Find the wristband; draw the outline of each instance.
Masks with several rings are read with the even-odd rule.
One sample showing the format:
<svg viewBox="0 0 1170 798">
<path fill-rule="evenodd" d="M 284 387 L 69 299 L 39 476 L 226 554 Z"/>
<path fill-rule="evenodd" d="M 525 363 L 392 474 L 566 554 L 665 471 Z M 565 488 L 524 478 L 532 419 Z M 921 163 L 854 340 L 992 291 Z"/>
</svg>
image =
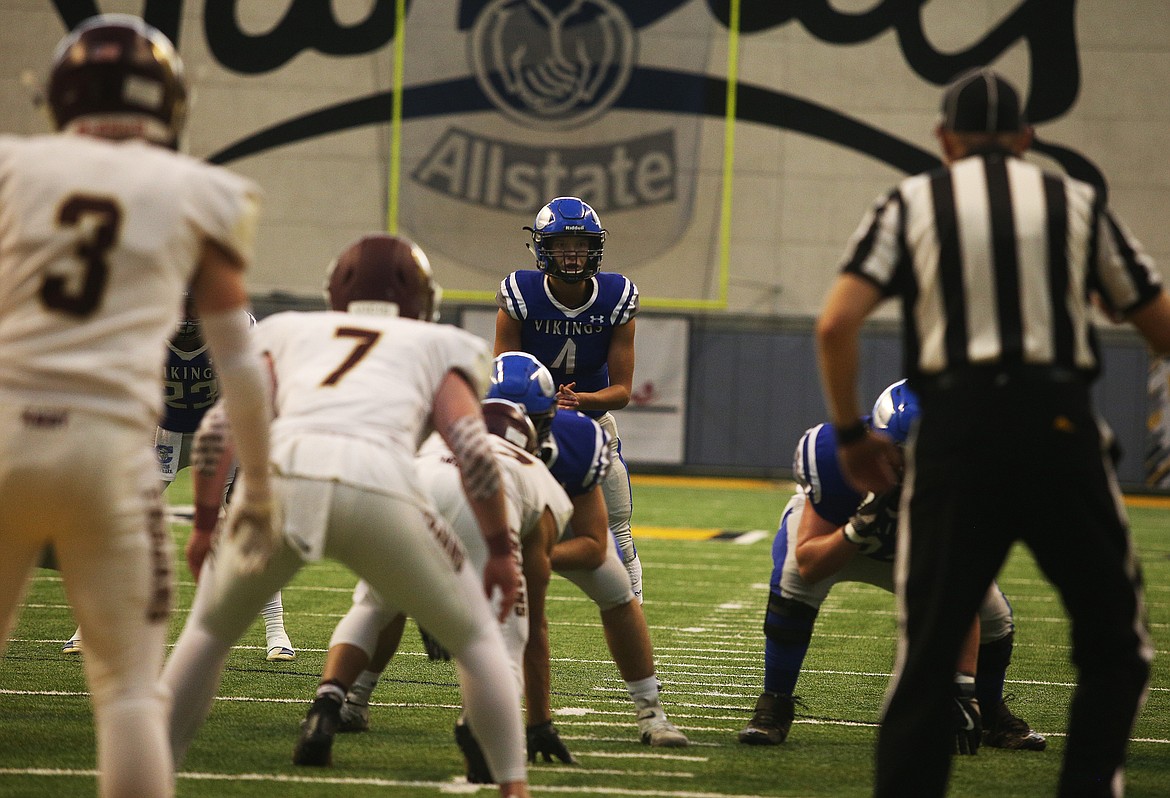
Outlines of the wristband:
<svg viewBox="0 0 1170 798">
<path fill-rule="evenodd" d="M 514 556 L 517 547 L 512 539 L 512 534 L 507 534 L 494 537 L 490 539 L 484 539 L 488 550 L 489 556 Z"/>
<path fill-rule="evenodd" d="M 867 434 L 867 427 L 863 420 L 859 419 L 852 423 L 844 426 L 837 427 L 837 441 L 839 446 L 847 446 L 863 440 Z"/>
<path fill-rule="evenodd" d="M 845 524 L 841 529 L 842 535 L 849 543 L 859 547 L 866 543 L 865 538 L 857 534 L 853 526 L 852 521 Z"/>
<path fill-rule="evenodd" d="M 214 530 L 218 522 L 219 516 L 219 507 L 196 505 L 194 509 L 194 513 L 193 524 L 194 530 L 202 532 L 209 532 Z"/>
</svg>

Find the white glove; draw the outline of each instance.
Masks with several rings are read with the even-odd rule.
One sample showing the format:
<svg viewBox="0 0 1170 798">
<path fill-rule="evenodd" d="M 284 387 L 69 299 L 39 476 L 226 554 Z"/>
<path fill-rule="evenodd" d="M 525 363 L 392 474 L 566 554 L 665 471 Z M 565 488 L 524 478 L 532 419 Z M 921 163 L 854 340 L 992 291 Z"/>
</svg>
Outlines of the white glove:
<svg viewBox="0 0 1170 798">
<path fill-rule="evenodd" d="M 226 521 L 226 534 L 232 545 L 238 550 L 240 571 L 247 575 L 258 574 L 265 569 L 280 540 L 279 526 L 276 521 L 277 509 L 272 499 L 258 500 L 244 495 L 231 503 Z"/>
</svg>

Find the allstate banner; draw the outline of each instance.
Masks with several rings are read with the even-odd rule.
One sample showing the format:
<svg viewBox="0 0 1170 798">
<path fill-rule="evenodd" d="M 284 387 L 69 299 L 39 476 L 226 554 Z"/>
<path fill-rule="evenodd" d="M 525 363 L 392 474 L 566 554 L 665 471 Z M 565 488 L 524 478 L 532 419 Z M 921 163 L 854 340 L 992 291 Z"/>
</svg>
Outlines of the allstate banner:
<svg viewBox="0 0 1170 798">
<path fill-rule="evenodd" d="M 1146 482 L 1149 487 L 1170 489 L 1170 357 L 1151 356 L 1149 368 L 1149 395 L 1148 438 L 1149 444 L 1146 459 Z"/>
<path fill-rule="evenodd" d="M 713 49 L 726 61 L 727 29 L 713 23 L 705 2 L 632 0 L 433 0 L 412 5 L 404 25 L 401 126 L 396 210 L 399 228 L 425 245 L 457 299 L 488 299 L 508 271 L 534 267 L 522 226 L 531 225 L 538 210 L 555 196 L 577 195 L 594 207 L 608 232 L 603 269 L 622 272 L 638 283 L 643 296 L 709 301 L 719 291 L 718 252 L 722 171 L 699 168 L 701 147 L 713 148 L 717 168 L 723 146 L 723 118 L 702 115 L 712 104 L 722 110 L 725 93 L 713 95 L 705 79 Z M 684 234 L 706 245 L 679 246 Z"/>
<path fill-rule="evenodd" d="M 627 407 L 614 413 L 623 446 L 623 456 L 629 464 L 680 464 L 684 462 L 686 430 L 686 405 L 689 353 L 689 321 L 685 318 L 641 314 L 636 317 L 635 350 L 635 370 L 630 402 Z M 495 310 L 468 307 L 461 312 L 460 327 L 490 342 L 494 341 Z"/>
</svg>

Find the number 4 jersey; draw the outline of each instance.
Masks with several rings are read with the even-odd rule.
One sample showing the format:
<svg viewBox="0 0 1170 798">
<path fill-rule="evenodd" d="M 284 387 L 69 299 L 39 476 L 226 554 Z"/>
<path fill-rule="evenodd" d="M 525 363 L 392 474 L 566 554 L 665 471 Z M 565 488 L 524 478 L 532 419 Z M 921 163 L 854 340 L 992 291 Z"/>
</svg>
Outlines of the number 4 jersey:
<svg viewBox="0 0 1170 798">
<path fill-rule="evenodd" d="M 165 346 L 180 320 L 182 293 L 194 274 L 204 242 L 213 241 L 245 264 L 250 263 L 260 194 L 256 185 L 226 170 L 141 141 L 111 142 L 81 135 L 61 134 L 23 138 L 0 136 L 0 401 L 54 407 L 81 407 L 122 417 L 153 429 L 160 417 Z"/>
<path fill-rule="evenodd" d="M 501 282 L 496 302 L 505 313 L 522 323 L 521 348 L 534 356 L 549 369 L 557 385 L 575 382 L 577 392 L 594 392 L 609 386 L 608 355 L 614 327 L 629 322 L 639 310 L 639 295 L 635 284 L 621 274 L 602 272 L 591 278 L 592 292 L 588 300 L 578 308 L 567 308 L 552 295 L 547 278 L 541 271 L 515 271 Z M 598 417 L 606 411 L 590 411 L 588 415 Z"/>
</svg>

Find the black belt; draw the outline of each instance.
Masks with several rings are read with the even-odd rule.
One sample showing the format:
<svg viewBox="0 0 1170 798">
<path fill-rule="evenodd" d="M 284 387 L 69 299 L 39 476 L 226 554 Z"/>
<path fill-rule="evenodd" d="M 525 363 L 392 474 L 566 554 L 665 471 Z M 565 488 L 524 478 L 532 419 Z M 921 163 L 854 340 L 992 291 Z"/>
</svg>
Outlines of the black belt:
<svg viewBox="0 0 1170 798">
<path fill-rule="evenodd" d="M 1001 388 L 1013 385 L 1073 386 L 1087 387 L 1092 381 L 1091 373 L 1066 367 L 1033 365 L 986 365 L 955 368 L 936 375 L 919 375 L 909 379 L 910 387 L 921 393 L 928 393 L 987 388 Z"/>
</svg>

